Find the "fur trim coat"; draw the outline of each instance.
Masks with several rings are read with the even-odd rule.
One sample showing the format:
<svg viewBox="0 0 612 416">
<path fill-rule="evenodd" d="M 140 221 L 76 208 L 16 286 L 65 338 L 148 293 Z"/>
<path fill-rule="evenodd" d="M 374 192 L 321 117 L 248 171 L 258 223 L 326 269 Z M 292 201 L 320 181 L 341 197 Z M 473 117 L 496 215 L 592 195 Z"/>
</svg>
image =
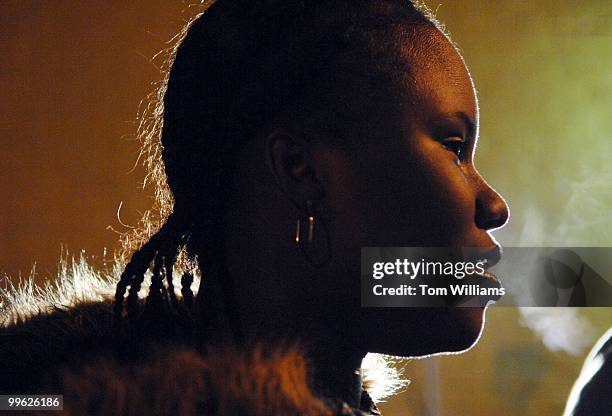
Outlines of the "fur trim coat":
<svg viewBox="0 0 612 416">
<path fill-rule="evenodd" d="M 339 400 L 318 397 L 309 387 L 307 362 L 296 347 L 277 349 L 261 346 L 246 351 L 222 349 L 203 356 L 187 341 L 189 329 L 179 321 L 166 320 L 156 333 L 132 331 L 118 340 L 112 328 L 112 302 L 109 297 L 114 288 L 114 279 L 98 274 L 83 261 L 71 264 L 72 270 L 64 263 L 58 282 L 38 289 L 29 281 L 18 286 L 0 290 L 0 358 L 3 368 L 0 374 L 0 394 L 64 394 L 64 415 L 267 415 L 355 415 L 380 414 L 369 395 L 364 392 L 360 409 L 354 409 Z M 387 375 L 394 370 L 383 366 Z"/>
</svg>

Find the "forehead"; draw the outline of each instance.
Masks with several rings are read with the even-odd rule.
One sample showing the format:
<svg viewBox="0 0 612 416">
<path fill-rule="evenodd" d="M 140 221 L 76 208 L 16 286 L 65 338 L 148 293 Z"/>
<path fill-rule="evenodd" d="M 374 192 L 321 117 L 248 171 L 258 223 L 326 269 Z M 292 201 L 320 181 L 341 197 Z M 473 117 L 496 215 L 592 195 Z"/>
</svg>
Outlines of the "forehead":
<svg viewBox="0 0 612 416">
<path fill-rule="evenodd" d="M 404 95 L 409 96 L 417 115 L 422 117 L 463 112 L 477 124 L 478 118 L 478 105 L 472 80 L 470 75 L 462 58 L 450 41 L 440 31 L 433 27 L 420 28 L 411 38 L 411 41 L 403 43 L 400 48 L 401 56 L 408 62 L 410 69 L 409 78 L 403 88 L 407 88 Z"/>
</svg>

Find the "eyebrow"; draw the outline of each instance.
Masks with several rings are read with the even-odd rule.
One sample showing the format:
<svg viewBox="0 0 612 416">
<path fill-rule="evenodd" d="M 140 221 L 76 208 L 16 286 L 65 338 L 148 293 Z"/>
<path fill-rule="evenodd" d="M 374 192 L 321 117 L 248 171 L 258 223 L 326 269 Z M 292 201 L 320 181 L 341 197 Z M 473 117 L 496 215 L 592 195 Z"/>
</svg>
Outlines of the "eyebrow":
<svg viewBox="0 0 612 416">
<path fill-rule="evenodd" d="M 455 112 L 439 112 L 428 124 L 432 134 L 440 138 L 449 133 L 448 129 L 455 129 L 460 125 L 463 131 L 461 136 L 465 136 L 464 139 L 476 143 L 478 139 L 476 136 L 477 132 L 477 129 L 475 121 L 463 111 L 459 111 Z M 453 133 L 458 134 L 458 132 L 454 132 Z"/>
<path fill-rule="evenodd" d="M 446 117 L 457 119 L 459 119 L 464 125 L 468 134 L 471 138 L 475 138 L 476 128 L 475 121 L 465 113 L 462 111 L 446 114 Z"/>
</svg>

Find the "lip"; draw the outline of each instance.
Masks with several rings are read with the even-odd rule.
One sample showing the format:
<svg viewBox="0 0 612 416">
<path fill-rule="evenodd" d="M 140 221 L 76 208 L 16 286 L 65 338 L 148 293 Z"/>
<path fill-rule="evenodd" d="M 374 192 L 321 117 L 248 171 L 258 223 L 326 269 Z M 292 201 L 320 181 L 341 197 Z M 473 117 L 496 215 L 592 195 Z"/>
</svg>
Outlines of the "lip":
<svg viewBox="0 0 612 416">
<path fill-rule="evenodd" d="M 487 264 L 485 269 L 492 267 L 497 264 L 500 260 L 502 255 L 502 250 L 501 246 L 496 245 L 489 248 L 479 248 L 471 249 L 477 254 L 477 258 L 472 257 L 472 259 L 477 261 L 480 260 L 486 260 Z"/>
<path fill-rule="evenodd" d="M 473 277 L 481 278 L 490 283 L 495 283 L 496 286 L 500 286 L 500 282 L 497 276 L 488 269 L 496 265 L 501 259 L 503 251 L 500 245 L 496 245 L 490 248 L 474 247 L 469 249 L 470 255 L 466 260 L 467 261 L 476 262 L 484 260 L 486 263 L 483 273 L 475 273 Z"/>
<path fill-rule="evenodd" d="M 476 275 L 490 281 L 492 281 L 496 283 L 500 283 L 499 280 L 496 275 L 489 271 L 485 269 L 486 270 L 482 273 L 477 273 Z"/>
</svg>

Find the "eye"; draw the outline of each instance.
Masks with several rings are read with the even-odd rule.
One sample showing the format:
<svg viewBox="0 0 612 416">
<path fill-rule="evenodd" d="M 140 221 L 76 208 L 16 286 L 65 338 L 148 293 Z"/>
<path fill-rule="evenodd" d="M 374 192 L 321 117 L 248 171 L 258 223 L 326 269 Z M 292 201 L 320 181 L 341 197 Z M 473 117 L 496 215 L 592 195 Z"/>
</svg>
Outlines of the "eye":
<svg viewBox="0 0 612 416">
<path fill-rule="evenodd" d="M 449 137 L 443 140 L 441 143 L 448 151 L 455 153 L 459 161 L 463 160 L 466 150 L 467 144 L 465 140 L 461 137 L 457 136 L 452 136 L 454 137 Z"/>
</svg>

